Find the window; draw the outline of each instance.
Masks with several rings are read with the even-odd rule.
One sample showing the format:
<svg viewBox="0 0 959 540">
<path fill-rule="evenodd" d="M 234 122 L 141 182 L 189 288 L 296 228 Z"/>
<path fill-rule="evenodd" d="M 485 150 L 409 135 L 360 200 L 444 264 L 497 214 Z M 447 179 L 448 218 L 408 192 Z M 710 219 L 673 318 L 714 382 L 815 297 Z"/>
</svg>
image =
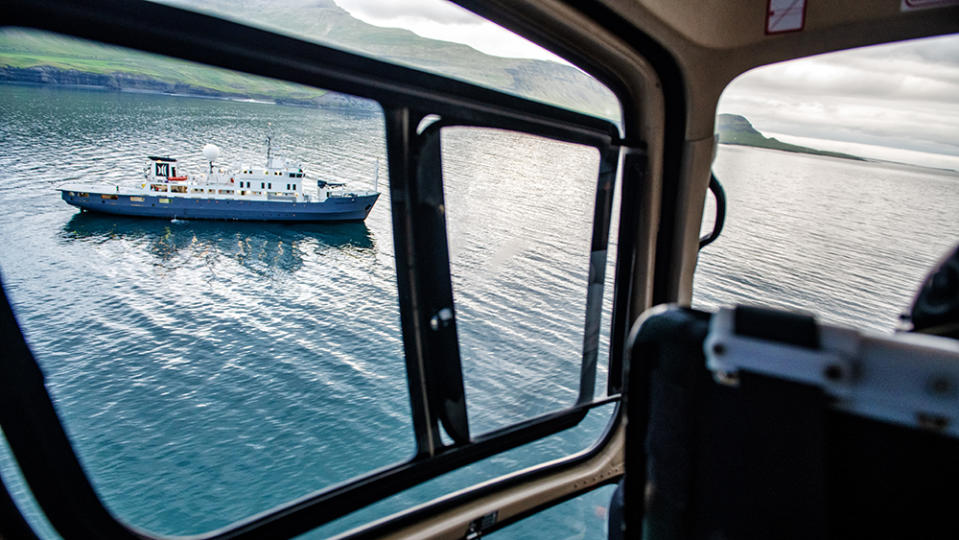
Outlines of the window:
<svg viewBox="0 0 959 540">
<path fill-rule="evenodd" d="M 76 452 L 100 498 L 123 523 L 158 534 L 188 534 L 208 532 L 352 478 L 408 459 L 414 453 L 392 254 L 390 205 L 381 200 L 363 223 L 302 226 L 181 219 L 136 219 L 85 213 L 45 196 L 41 205 L 54 220 L 37 220 L 37 236 L 12 240 L 0 249 L 0 264 L 6 290 L 18 307 L 22 319 Z M 178 137 L 168 126 L 219 134 L 223 161 L 262 159 L 270 124 L 289 126 L 274 140 L 274 152 L 347 170 L 356 159 L 385 161 L 383 114 L 374 102 L 351 97 L 352 109 L 322 109 L 138 92 L 86 91 L 69 86 L 0 86 L 0 107 L 32 123 L 58 110 L 60 142 L 43 158 L 70 162 L 75 174 L 95 176 L 102 170 L 122 171 L 138 165 L 148 151 L 120 152 L 132 141 L 149 141 L 178 157 L 177 172 L 208 172 L 197 142 Z M 10 43 L 72 54 L 79 70 L 101 61 L 116 70 L 171 68 L 216 81 L 226 77 L 250 88 L 310 96 L 327 92 L 33 31 L 0 31 L 0 51 Z M 55 276 L 81 278 L 91 295 L 76 295 L 63 288 L 57 302 L 65 317 L 63 326 L 52 322 L 36 293 L 16 282 L 47 282 Z M 157 183 L 149 185 L 155 194 L 188 192 L 193 186 Z M 16 252 L 31 253 L 47 263 L 14 266 Z M 17 226 L 10 214 L 0 222 L 4 235 Z M 15 143 L 30 147 L 29 130 L 20 130 Z M 334 138 L 323 125 L 351 125 Z M 19 188 L 3 196 L 8 203 L 28 194 Z M 234 188 L 198 188 L 230 197 Z M 155 200 L 157 207 L 181 206 L 166 197 Z M 364 405 L 371 396 L 386 400 L 384 407 Z M 89 362 L 79 380 L 68 373 Z M 208 205 L 191 203 L 184 211 L 198 212 Z M 114 194 L 103 194 L 105 203 L 119 198 Z M 245 130 L 227 129 L 238 121 Z M 143 196 L 130 201 L 143 206 Z"/>
<path fill-rule="evenodd" d="M 159 535 L 202 534 L 303 498 L 313 526 L 339 518 L 362 505 L 358 493 L 394 494 L 438 476 L 444 468 L 473 465 L 500 473 L 518 470 L 519 465 L 498 466 L 495 457 L 541 438 L 579 427 L 591 410 L 612 404 L 595 400 L 597 354 L 612 204 L 619 153 L 616 126 L 607 121 L 508 99 L 494 110 L 481 104 L 501 96 L 455 81 L 454 89 L 429 87 L 414 71 L 380 69 L 351 55 L 311 49 L 305 59 L 331 68 L 303 87 L 97 44 L 17 30 L 9 40 L 71 52 L 71 69 L 108 69 L 151 74 L 161 86 L 171 74 L 188 74 L 191 84 L 215 84 L 224 100 L 135 92 L 78 92 L 70 88 L 13 88 L 11 102 L 109 112 L 93 153 L 117 170 L 119 139 L 157 141 L 162 126 L 177 125 L 192 133 L 216 133 L 233 143 L 231 158 L 248 162 L 262 155 L 262 136 L 273 125 L 287 127 L 287 146 L 307 155 L 295 156 L 348 186 L 330 206 L 353 209 L 365 219 L 314 226 L 206 222 L 179 215 L 176 220 L 74 219 L 62 212 L 48 213 L 72 222 L 47 224 L 47 241 L 29 247 L 67 254 L 85 266 L 59 269 L 79 273 L 90 290 L 127 296 L 102 303 L 99 294 L 63 297 L 57 308 L 97 316 L 65 316 L 69 329 L 37 313 L 44 308 L 29 288 L 9 289 L 23 320 L 41 321 L 27 331 L 50 384 L 52 399 L 98 497 L 121 522 Z M 561 263 L 497 237 L 497 261 L 469 259 L 493 235 L 518 224 L 499 212 L 486 224 L 484 214 L 496 209 L 479 199 L 503 161 L 513 168 L 498 190 L 529 198 L 519 203 L 550 223 L 549 230 L 521 229 L 522 241 L 560 241 Z M 563 380 L 533 379 L 548 390 L 545 404 L 528 386 L 509 396 L 511 410 L 482 410 L 490 401 L 483 377 L 530 368 L 556 352 Z M 554 327 L 536 329 L 496 296 L 497 285 L 541 301 L 570 302 Z M 185 16 L 169 22 L 189 35 L 231 40 L 247 29 L 230 22 Z M 167 142 L 182 171 L 209 166 L 193 147 L 172 134 Z M 547 179 L 536 170 L 555 154 L 567 154 L 576 169 Z M 391 170 L 388 192 L 375 191 L 377 163 L 415 163 L 425 168 Z M 481 320 L 488 312 L 508 324 L 501 348 L 479 349 L 485 332 L 490 340 L 502 337 Z M 558 208 L 535 197 L 554 187 L 581 201 Z M 229 201 L 182 205 L 176 210 L 230 212 L 238 205 Z M 510 349 L 528 338 L 541 344 L 562 333 L 554 351 Z M 384 73 L 398 80 L 388 93 L 362 81 Z M 170 45 L 148 31 L 131 39 L 163 51 Z M 238 68 L 246 44 L 222 56 L 224 63 Z M 297 63 L 255 63 L 264 73 L 292 77 L 275 67 Z M 443 119 L 420 132 L 416 123 L 434 110 Z M 556 238 L 556 223 L 578 222 L 565 238 Z M 23 245 L 14 243 L 0 250 L 0 266 Z M 31 283 L 35 275 L 8 274 L 9 283 Z M 145 3 L 137 18 L 169 10 Z M 463 110 L 449 105 L 450 97 L 472 96 Z M 516 145 L 533 147 L 535 160 L 523 161 Z M 593 441 L 602 434 L 606 416 L 589 433 Z M 197 55 L 202 49 L 177 46 L 177 54 Z M 151 122 L 137 122 L 145 109 L 156 113 Z M 525 421 L 533 430 L 501 430 Z M 449 214 L 441 200 L 445 189 L 450 193 Z M 242 99 L 222 89 L 242 87 Z M 300 55 L 295 46 L 278 54 Z M 92 368 L 77 372 L 74 360 Z M 69 333 L 96 338 L 69 340 Z"/>
<path fill-rule="evenodd" d="M 956 243 L 959 229 L 958 152 L 955 146 L 956 106 L 933 96 L 927 88 L 957 88 L 945 75 L 950 65 L 941 52 L 957 46 L 959 35 L 840 52 L 759 68 L 743 75 L 728 86 L 720 101 L 717 125 L 720 143 L 713 171 L 724 186 L 729 203 L 723 235 L 701 253 L 695 277 L 694 302 L 703 307 L 749 302 L 809 311 L 829 322 L 887 332 L 896 328 L 928 270 Z M 703 224 L 710 228 L 714 212 L 710 201 Z M 876 94 L 875 87 L 889 90 Z"/>
<path fill-rule="evenodd" d="M 265 29 L 448 77 L 617 122 L 621 119 L 620 103 L 609 89 L 582 71 L 564 62 L 548 51 L 506 30 L 451 2 L 440 1 L 419 4 L 420 9 L 432 11 L 468 30 L 438 32 L 435 27 L 421 25 L 413 35 L 405 28 L 397 29 L 395 20 L 423 18 L 422 12 L 397 4 L 388 9 L 379 9 L 375 3 L 354 0 L 301 6 L 295 3 L 278 2 L 268 11 L 239 9 L 231 3 L 206 2 L 198 3 L 187 0 L 161 0 L 168 4 L 217 15 Z M 302 23 L 309 20 L 323 20 L 324 24 L 316 27 Z M 472 30 L 479 24 L 486 31 L 478 34 Z M 524 58 L 513 58 L 517 49 L 523 53 Z M 517 77 L 517 73 L 526 73 L 527 77 Z"/>
<path fill-rule="evenodd" d="M 573 405 L 577 401 L 583 356 L 583 322 L 586 316 L 588 274 L 601 155 L 596 148 L 501 130 L 459 127 L 441 129 L 446 213 L 448 220 L 451 268 L 471 430 L 482 433 Z M 520 147 L 522 152 L 508 151 Z"/>
<path fill-rule="evenodd" d="M 144 197 L 136 196 L 131 196 L 130 199 L 131 202 L 144 202 Z"/>
</svg>

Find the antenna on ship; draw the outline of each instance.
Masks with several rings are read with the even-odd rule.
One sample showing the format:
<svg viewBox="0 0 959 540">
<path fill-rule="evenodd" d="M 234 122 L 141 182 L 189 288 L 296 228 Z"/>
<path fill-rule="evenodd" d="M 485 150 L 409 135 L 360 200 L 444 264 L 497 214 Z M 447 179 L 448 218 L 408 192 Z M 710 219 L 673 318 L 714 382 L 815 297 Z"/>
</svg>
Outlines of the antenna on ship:
<svg viewBox="0 0 959 540">
<path fill-rule="evenodd" d="M 219 157 L 220 153 L 220 149 L 216 145 L 212 144 L 208 144 L 203 147 L 202 152 L 203 156 L 209 161 L 209 171 L 212 175 L 213 169 L 213 162 Z"/>
</svg>

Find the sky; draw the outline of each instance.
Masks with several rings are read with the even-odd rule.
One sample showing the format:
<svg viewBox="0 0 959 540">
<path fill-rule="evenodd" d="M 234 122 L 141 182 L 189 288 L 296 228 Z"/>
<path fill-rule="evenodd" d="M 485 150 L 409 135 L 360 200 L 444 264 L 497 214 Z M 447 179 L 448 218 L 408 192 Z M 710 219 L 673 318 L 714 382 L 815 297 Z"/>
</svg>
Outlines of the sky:
<svg viewBox="0 0 959 540">
<path fill-rule="evenodd" d="M 818 147 L 848 152 L 868 157 L 939 167 L 959 169 L 959 36 L 945 36 L 846 51 L 761 67 L 742 75 L 728 86 L 719 103 L 719 113 L 743 114 L 765 135 L 783 135 L 782 140 L 810 145 L 822 140 Z"/>
<path fill-rule="evenodd" d="M 955 35 L 840 52 L 758 68 L 739 77 L 725 90 L 717 112 L 745 115 L 762 133 L 790 142 L 852 153 L 866 157 L 959 170 L 959 35 Z M 556 59 L 549 52 L 445 0 L 407 0 L 403 2 L 383 2 L 379 0 L 336 0 L 337 4 L 359 19 L 374 25 L 405 28 L 425 37 L 467 44 L 488 54 L 523 58 Z"/>
<path fill-rule="evenodd" d="M 408 29 L 423 37 L 466 44 L 487 54 L 506 57 L 542 59 L 565 63 L 562 59 L 521 37 L 446 0 L 409 0 L 385 2 L 381 0 L 334 0 L 337 4 L 356 18 L 373 25 Z"/>
</svg>

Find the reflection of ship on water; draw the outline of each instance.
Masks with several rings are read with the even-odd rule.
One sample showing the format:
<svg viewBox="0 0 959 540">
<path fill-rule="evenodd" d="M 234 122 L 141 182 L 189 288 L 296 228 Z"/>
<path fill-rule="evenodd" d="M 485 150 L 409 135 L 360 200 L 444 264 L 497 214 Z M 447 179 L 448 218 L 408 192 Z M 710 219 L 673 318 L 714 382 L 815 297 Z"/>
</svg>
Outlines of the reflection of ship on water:
<svg viewBox="0 0 959 540">
<path fill-rule="evenodd" d="M 87 213 L 75 214 L 62 228 L 61 238 L 101 243 L 119 239 L 145 243 L 148 251 L 162 261 L 171 261 L 178 257 L 202 258 L 207 262 L 226 256 L 255 271 L 272 270 L 294 272 L 303 266 L 303 253 L 308 252 L 320 252 L 328 250 L 354 250 L 371 251 L 375 246 L 374 238 L 365 223 L 303 224 L 192 221 L 188 220 L 161 221 Z"/>
</svg>

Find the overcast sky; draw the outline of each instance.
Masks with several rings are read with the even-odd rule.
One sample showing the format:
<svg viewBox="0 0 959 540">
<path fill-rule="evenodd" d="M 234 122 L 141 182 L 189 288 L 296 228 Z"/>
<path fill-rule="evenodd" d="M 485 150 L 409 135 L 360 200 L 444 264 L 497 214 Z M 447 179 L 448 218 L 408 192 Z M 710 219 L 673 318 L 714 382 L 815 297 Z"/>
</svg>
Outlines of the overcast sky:
<svg viewBox="0 0 959 540">
<path fill-rule="evenodd" d="M 544 59 L 562 62 L 562 60 L 546 50 L 446 0 L 406 0 L 385 2 L 381 0 L 334 0 L 337 4 L 357 18 L 374 25 L 408 29 L 424 37 L 467 44 L 485 53 L 497 56 Z"/>
<path fill-rule="evenodd" d="M 869 157 L 959 169 L 959 36 L 949 36 L 843 52 L 763 67 L 743 75 L 728 87 L 719 104 L 719 112 L 744 115 L 761 131 L 791 142 L 850 152 Z M 407 28 L 422 36 L 467 44 L 493 55 L 547 59 L 555 58 L 550 53 L 471 13 L 444 0 L 410 0 L 386 3 L 379 0 L 335 0 L 355 17 L 375 25 Z"/>
<path fill-rule="evenodd" d="M 847 51 L 762 67 L 740 76 L 725 91 L 719 105 L 719 112 L 743 114 L 763 133 L 823 139 L 838 142 L 829 147 L 873 157 L 959 169 L 959 36 L 948 36 Z M 864 144 L 904 150 L 900 152 L 879 148 L 864 148 Z M 922 156 L 914 152 L 934 153 L 941 156 Z"/>
</svg>

